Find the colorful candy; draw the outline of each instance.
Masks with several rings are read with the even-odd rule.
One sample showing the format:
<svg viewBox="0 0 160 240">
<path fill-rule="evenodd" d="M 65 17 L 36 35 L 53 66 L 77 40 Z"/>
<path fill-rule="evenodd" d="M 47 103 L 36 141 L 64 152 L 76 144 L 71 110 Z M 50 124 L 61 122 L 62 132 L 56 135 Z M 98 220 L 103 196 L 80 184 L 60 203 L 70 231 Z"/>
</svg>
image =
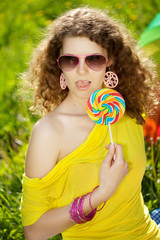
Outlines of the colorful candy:
<svg viewBox="0 0 160 240">
<path fill-rule="evenodd" d="M 121 119 L 125 111 L 125 102 L 121 94 L 115 90 L 111 89 L 104 88 L 96 91 L 92 94 L 88 100 L 87 105 L 87 111 L 89 116 L 92 120 L 98 124 L 107 125 L 109 125 L 115 123 Z"/>
</svg>

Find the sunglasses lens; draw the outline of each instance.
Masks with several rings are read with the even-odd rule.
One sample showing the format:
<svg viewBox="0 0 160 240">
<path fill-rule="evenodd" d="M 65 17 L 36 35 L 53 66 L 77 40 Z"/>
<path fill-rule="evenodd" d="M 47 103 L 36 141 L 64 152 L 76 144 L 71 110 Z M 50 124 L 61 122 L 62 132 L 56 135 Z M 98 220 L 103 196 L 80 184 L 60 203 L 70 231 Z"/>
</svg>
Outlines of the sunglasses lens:
<svg viewBox="0 0 160 240">
<path fill-rule="evenodd" d="M 61 56 L 59 59 L 59 66 L 60 66 L 62 70 L 66 71 L 70 71 L 74 69 L 75 68 L 79 61 L 79 59 L 77 57 L 73 56 Z"/>
<path fill-rule="evenodd" d="M 96 71 L 103 69 L 106 65 L 106 58 L 104 56 L 100 55 L 89 55 L 91 56 L 87 56 L 86 59 L 86 64 L 92 69 Z"/>
</svg>

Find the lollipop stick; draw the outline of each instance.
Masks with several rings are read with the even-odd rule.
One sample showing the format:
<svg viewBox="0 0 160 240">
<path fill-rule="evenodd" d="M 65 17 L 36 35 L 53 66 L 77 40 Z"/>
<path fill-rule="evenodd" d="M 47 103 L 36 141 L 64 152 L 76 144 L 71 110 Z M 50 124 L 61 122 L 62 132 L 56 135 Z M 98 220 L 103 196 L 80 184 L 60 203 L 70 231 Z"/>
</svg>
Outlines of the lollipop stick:
<svg viewBox="0 0 160 240">
<path fill-rule="evenodd" d="M 113 140 L 112 135 L 110 123 L 107 125 L 109 126 L 109 130 L 111 142 L 113 145 Z"/>
<path fill-rule="evenodd" d="M 112 135 L 110 123 L 107 125 L 109 126 L 109 130 L 111 142 L 111 144 L 113 144 L 113 140 Z M 113 157 L 114 161 L 115 159 L 115 154 Z"/>
</svg>

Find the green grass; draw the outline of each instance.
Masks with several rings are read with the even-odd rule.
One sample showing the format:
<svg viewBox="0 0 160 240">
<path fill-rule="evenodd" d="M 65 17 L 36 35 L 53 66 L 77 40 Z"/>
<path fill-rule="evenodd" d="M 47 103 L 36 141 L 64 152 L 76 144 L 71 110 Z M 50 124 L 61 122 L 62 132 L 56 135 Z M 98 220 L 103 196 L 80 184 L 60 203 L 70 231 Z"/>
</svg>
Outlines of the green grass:
<svg viewBox="0 0 160 240">
<path fill-rule="evenodd" d="M 150 211 L 152 211 L 152 210 L 160 207 L 160 140 L 157 140 L 156 144 L 151 143 L 150 145 L 146 143 L 146 148 L 147 164 L 144 178 L 142 184 L 142 191 L 144 198 L 144 200 L 146 204 Z"/>
</svg>

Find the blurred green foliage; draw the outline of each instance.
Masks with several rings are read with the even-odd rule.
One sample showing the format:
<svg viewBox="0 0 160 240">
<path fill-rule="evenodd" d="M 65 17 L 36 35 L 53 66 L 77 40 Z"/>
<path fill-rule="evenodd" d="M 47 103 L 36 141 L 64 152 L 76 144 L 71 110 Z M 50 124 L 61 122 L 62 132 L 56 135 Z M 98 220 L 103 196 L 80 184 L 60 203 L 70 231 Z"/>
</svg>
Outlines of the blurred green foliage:
<svg viewBox="0 0 160 240">
<path fill-rule="evenodd" d="M 33 125 L 38 120 L 39 116 L 34 115 L 28 110 L 30 105 L 32 105 L 32 101 L 31 97 L 22 91 L 23 81 L 18 78 L 19 74 L 27 69 L 27 64 L 30 58 L 31 52 L 43 36 L 45 27 L 58 15 L 67 10 L 86 4 L 90 6 L 108 9 L 113 17 L 126 24 L 136 39 L 138 39 L 140 35 L 145 29 L 149 23 L 160 10 L 160 0 L 134 0 L 122 0 L 121 2 L 117 0 L 108 1 L 104 0 L 99 1 L 95 0 L 75 0 L 69 1 L 61 0 L 57 1 L 53 0 L 18 0 L 12 1 L 10 0 L 0 1 L 0 69 L 0 104 L 1 108 L 0 115 L 0 202 L 0 240 L 15 239 L 24 239 L 22 228 L 20 211 L 19 208 L 21 196 L 21 181 L 24 170 L 24 161 L 29 139 Z M 152 163 L 160 158 L 159 153 L 159 144 L 157 141 L 157 145 L 149 149 L 149 146 L 146 146 L 148 161 L 147 169 L 143 184 L 143 192 L 146 203 L 151 210 L 159 206 L 160 192 L 158 181 L 160 181 L 158 162 L 156 166 Z M 52 239 L 61 239 L 61 234 Z M 156 170 L 156 177 L 153 170 L 154 166 Z"/>
<path fill-rule="evenodd" d="M 39 0 L 25 0 L 27 1 L 18 0 L 12 1 L 10 0 L 0 1 L 0 63 L 1 67 L 0 76 L 1 83 L 0 92 L 0 99 L 2 99 L 3 93 L 6 91 L 10 91 L 17 83 L 17 74 L 27 68 L 27 63 L 31 53 L 36 44 L 38 43 L 41 38 L 44 29 L 56 16 L 69 9 L 87 4 L 90 6 L 108 9 L 113 17 L 126 24 L 131 31 L 134 37 L 138 39 L 141 33 L 142 33 L 149 23 L 160 10 L 160 0 L 154 0 L 147 1 L 143 0 L 122 0 L 121 2 L 116 0 L 109 1 L 105 0 L 98 1 L 94 0 L 74 0 L 70 1 L 60 0 L 61 1 L 47 0 L 43 1 Z"/>
</svg>

